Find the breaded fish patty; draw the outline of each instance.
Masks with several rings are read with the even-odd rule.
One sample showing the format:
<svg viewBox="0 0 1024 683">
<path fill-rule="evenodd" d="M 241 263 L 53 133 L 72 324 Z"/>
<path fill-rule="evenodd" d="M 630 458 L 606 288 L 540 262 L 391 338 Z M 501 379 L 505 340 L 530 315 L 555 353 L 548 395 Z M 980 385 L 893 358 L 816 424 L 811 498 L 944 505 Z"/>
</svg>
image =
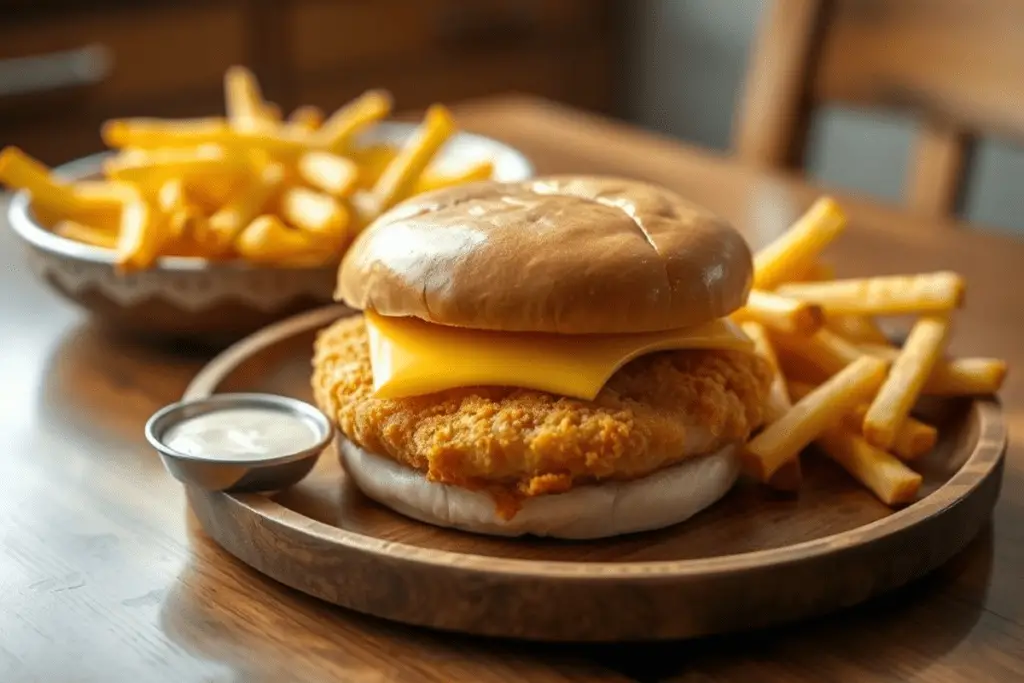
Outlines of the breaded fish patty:
<svg viewBox="0 0 1024 683">
<path fill-rule="evenodd" d="M 613 375 L 593 402 L 508 386 L 464 388 L 404 399 L 379 399 L 372 397 L 372 376 L 366 330 L 362 315 L 341 319 L 319 335 L 315 347 L 313 385 L 316 401 L 350 441 L 370 452 L 389 457 L 424 473 L 429 480 L 490 491 L 507 512 L 514 512 L 522 498 L 566 491 L 578 484 L 638 478 L 692 456 L 713 452 L 728 444 L 746 439 L 763 419 L 763 406 L 771 376 L 767 364 L 754 354 L 720 351 L 680 351 L 655 353 L 633 360 Z"/>
</svg>

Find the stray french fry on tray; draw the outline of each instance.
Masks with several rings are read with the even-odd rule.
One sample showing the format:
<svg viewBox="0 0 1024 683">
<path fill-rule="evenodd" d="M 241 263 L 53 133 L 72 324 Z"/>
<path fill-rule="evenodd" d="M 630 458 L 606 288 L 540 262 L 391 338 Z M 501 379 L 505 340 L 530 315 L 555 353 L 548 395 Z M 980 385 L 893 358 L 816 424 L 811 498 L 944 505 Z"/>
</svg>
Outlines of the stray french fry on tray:
<svg viewBox="0 0 1024 683">
<path fill-rule="evenodd" d="M 772 340 L 778 349 L 799 358 L 826 375 L 834 374 L 866 354 L 851 342 L 827 329 L 822 329 L 807 337 L 798 335 L 769 332 Z"/>
<path fill-rule="evenodd" d="M 1004 360 L 995 358 L 972 358 L 941 359 L 937 361 L 922 390 L 923 395 L 936 396 L 970 396 L 994 394 L 999 391 L 1007 373 L 1007 365 Z M 871 344 L 859 344 L 858 348 L 862 351 L 893 362 L 901 351 L 896 347 Z"/>
<path fill-rule="evenodd" d="M 779 367 L 777 358 L 766 331 L 760 323 L 749 321 L 740 325 L 745 333 L 753 340 L 756 352 L 767 360 L 772 370 L 773 376 L 765 408 L 766 412 L 766 425 L 775 422 L 791 409 L 792 405 L 786 384 Z M 782 465 L 769 480 L 768 484 L 774 488 L 785 491 L 797 491 L 803 478 L 798 456 Z"/>
<path fill-rule="evenodd" d="M 825 311 L 826 315 L 850 314 L 855 315 L 879 315 L 922 314 L 948 311 L 959 306 L 963 299 L 965 286 L 962 277 L 949 271 L 915 275 L 835 280 L 822 282 L 785 284 L 778 288 L 777 293 L 795 299 L 819 304 Z"/>
<path fill-rule="evenodd" d="M 863 356 L 833 376 L 795 404 L 782 418 L 771 424 L 748 443 L 744 453 L 746 464 L 763 481 L 768 481 L 783 464 L 792 459 L 826 429 L 840 422 L 845 414 L 873 395 L 885 379 L 886 362 L 870 356 Z"/>
<path fill-rule="evenodd" d="M 896 435 L 916 401 L 942 351 L 949 334 L 949 319 L 940 317 L 925 317 L 918 320 L 897 357 L 893 362 L 889 375 L 871 404 L 864 418 L 863 433 L 869 443 L 883 449 L 889 449 L 895 440 Z"/>
<path fill-rule="evenodd" d="M 836 275 L 834 267 L 829 264 L 823 263 L 815 260 L 812 264 L 801 271 L 788 281 L 797 282 L 815 282 L 835 279 Z"/>
<path fill-rule="evenodd" d="M 850 315 L 835 315 L 826 317 L 824 324 L 827 328 L 849 340 L 860 343 L 888 344 L 889 340 L 870 317 Z"/>
<path fill-rule="evenodd" d="M 921 485 L 922 477 L 890 454 L 869 444 L 861 435 L 846 430 L 842 427 L 832 427 L 827 429 L 815 440 L 817 445 L 833 460 L 871 491 L 886 505 L 894 506 L 913 502 Z"/>
<path fill-rule="evenodd" d="M 995 394 L 1000 390 L 1007 372 L 1007 365 L 1004 360 L 993 358 L 959 358 L 940 361 L 933 369 L 923 388 L 923 394 L 934 396 L 973 396 Z"/>
<path fill-rule="evenodd" d="M 811 335 L 822 326 L 824 318 L 819 307 L 813 304 L 777 295 L 771 292 L 759 290 L 752 290 L 745 306 L 734 314 L 735 318 L 741 321 L 753 321 L 780 332 L 805 336 Z"/>
<path fill-rule="evenodd" d="M 769 362 L 773 375 L 770 389 L 766 403 L 767 422 L 771 424 L 783 416 L 792 406 L 785 380 L 780 371 L 777 357 L 764 327 L 758 322 L 749 321 L 742 323 L 741 327 L 754 343 L 755 351 Z"/>
<path fill-rule="evenodd" d="M 935 428 L 912 417 L 908 417 L 898 431 L 891 450 L 894 455 L 905 461 L 912 461 L 926 454 L 932 450 L 937 442 L 938 433 Z M 869 403 L 863 403 L 843 417 L 843 423 L 848 430 L 859 433 L 862 428 L 865 416 L 869 407 Z M 815 386 L 800 382 L 789 382 L 788 389 L 792 398 L 798 400 L 812 391 Z"/>
<path fill-rule="evenodd" d="M 831 198 L 822 198 L 817 201 L 789 230 L 754 256 L 754 288 L 770 290 L 812 268 L 818 256 L 844 229 L 846 222 L 845 214 Z"/>
</svg>

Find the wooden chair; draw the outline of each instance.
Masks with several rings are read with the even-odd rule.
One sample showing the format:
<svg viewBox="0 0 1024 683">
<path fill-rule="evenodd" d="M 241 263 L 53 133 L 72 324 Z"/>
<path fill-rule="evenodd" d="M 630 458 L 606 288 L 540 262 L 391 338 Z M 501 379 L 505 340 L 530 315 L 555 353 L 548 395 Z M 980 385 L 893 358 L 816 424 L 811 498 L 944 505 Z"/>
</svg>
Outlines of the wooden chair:
<svg viewBox="0 0 1024 683">
<path fill-rule="evenodd" d="M 826 102 L 910 110 L 922 120 L 904 188 L 909 207 L 932 216 L 946 216 L 956 210 L 972 138 L 983 132 L 1024 140 L 1024 3 L 1017 0 L 772 0 L 753 50 L 744 100 L 739 111 L 734 139 L 735 153 L 748 162 L 782 168 L 801 166 L 810 116 L 815 105 Z"/>
</svg>

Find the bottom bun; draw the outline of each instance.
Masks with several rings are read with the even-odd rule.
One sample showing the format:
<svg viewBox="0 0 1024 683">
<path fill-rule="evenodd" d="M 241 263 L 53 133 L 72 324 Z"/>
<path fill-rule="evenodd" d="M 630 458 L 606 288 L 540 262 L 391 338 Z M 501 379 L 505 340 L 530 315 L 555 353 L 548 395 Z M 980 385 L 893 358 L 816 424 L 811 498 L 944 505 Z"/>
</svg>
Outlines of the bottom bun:
<svg viewBox="0 0 1024 683">
<path fill-rule="evenodd" d="M 568 539 L 593 539 L 662 528 L 684 521 L 717 501 L 733 486 L 740 471 L 735 445 L 731 445 L 711 454 L 694 457 L 640 479 L 628 481 L 614 481 L 579 487 L 564 493 L 544 495 L 526 499 L 512 520 L 498 517 L 494 500 L 487 494 L 452 485 L 428 481 L 423 474 L 387 458 L 365 451 L 344 438 L 339 438 L 340 455 L 348 475 L 365 495 L 394 511 L 429 524 L 483 534 L 506 536 L 532 535 Z"/>
</svg>

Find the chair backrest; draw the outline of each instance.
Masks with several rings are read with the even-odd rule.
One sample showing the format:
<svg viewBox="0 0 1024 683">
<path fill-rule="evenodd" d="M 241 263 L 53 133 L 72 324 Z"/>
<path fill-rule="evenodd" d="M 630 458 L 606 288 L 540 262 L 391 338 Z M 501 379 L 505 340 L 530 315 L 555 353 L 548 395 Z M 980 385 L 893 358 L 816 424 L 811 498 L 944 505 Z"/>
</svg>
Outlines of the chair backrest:
<svg viewBox="0 0 1024 683">
<path fill-rule="evenodd" d="M 1024 140 L 1024 3 L 1019 0 L 772 0 L 755 42 L 743 102 L 735 125 L 734 152 L 747 162 L 790 169 L 801 165 L 810 117 L 815 105 L 829 103 L 913 111 L 921 123 L 904 190 L 909 207 L 930 215 L 941 216 L 955 212 L 972 139 L 982 132 Z"/>
</svg>

